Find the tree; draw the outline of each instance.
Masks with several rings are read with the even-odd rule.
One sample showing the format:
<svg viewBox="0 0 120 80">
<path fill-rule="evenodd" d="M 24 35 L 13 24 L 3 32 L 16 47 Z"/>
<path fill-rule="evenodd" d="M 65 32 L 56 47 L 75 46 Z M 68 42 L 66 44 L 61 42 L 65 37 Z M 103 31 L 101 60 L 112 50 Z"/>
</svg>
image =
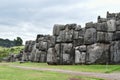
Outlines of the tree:
<svg viewBox="0 0 120 80">
<path fill-rule="evenodd" d="M 23 44 L 23 40 L 19 37 L 16 38 L 18 39 L 14 39 L 15 45 L 16 46 L 21 46 Z"/>
</svg>

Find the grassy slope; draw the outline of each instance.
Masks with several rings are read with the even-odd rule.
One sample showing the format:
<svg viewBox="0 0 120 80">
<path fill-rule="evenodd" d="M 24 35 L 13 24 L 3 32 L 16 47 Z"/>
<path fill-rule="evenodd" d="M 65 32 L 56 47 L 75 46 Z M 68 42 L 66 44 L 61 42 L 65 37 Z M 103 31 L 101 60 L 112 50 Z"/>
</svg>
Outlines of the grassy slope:
<svg viewBox="0 0 120 80">
<path fill-rule="evenodd" d="M 5 57 L 9 55 L 9 53 L 12 53 L 16 54 L 20 52 L 24 47 L 25 46 L 18 46 L 9 48 L 4 47 L 0 47 L 0 58 L 1 58 Z"/>
<path fill-rule="evenodd" d="M 83 80 L 104 80 L 102 79 L 93 78 L 87 77 L 83 77 L 72 75 L 65 74 L 61 73 L 53 72 L 45 71 L 41 71 L 27 70 L 20 69 L 14 68 L 12 68 L 6 65 L 0 65 L 0 80 L 70 80 L 68 79 L 73 78 Z"/>
<path fill-rule="evenodd" d="M 49 68 L 55 68 L 59 69 L 72 70 L 77 71 L 90 72 L 95 72 L 108 73 L 119 71 L 120 73 L 120 65 L 106 65 L 108 66 L 104 65 L 47 65 L 47 63 L 31 63 L 31 62 L 20 64 L 17 62 L 15 63 L 11 63 L 14 64 L 24 66 L 32 66 L 36 67 Z"/>
</svg>

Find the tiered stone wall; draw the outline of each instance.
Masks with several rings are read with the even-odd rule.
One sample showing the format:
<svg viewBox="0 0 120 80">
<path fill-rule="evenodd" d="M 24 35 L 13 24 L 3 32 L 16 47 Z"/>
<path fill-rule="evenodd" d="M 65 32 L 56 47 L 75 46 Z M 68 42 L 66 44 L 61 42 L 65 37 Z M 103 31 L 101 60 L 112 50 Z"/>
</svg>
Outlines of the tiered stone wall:
<svg viewBox="0 0 120 80">
<path fill-rule="evenodd" d="M 26 58 L 23 58 L 23 60 L 27 60 L 35 62 L 46 62 L 49 64 L 119 64 L 120 62 L 120 13 L 111 13 L 107 12 L 107 17 L 105 18 L 101 18 L 99 15 L 97 23 L 90 22 L 86 23 L 85 27 L 83 28 L 80 27 L 82 26 L 75 24 L 67 24 L 65 25 L 55 24 L 53 28 L 53 34 L 52 36 L 46 35 L 37 35 L 37 37 L 36 41 L 30 41 L 26 42 L 24 53 L 26 55 L 27 53 L 27 57 Z M 24 57 L 24 55 L 22 56 Z M 28 58 L 30 59 L 27 59 Z"/>
</svg>

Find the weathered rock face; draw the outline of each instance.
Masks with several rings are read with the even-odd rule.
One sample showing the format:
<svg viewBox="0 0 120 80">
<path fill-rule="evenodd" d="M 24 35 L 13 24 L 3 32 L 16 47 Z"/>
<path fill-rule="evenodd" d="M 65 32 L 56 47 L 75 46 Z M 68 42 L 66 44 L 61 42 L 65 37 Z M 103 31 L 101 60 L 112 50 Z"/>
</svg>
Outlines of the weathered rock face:
<svg viewBox="0 0 120 80">
<path fill-rule="evenodd" d="M 25 49 L 22 56 L 23 60 L 27 61 L 40 62 L 46 62 L 49 64 L 62 64 L 60 65 L 67 64 L 106 64 L 107 63 L 111 64 L 120 63 L 120 51 L 119 47 L 120 41 L 120 13 L 111 13 L 107 12 L 107 18 L 101 18 L 99 15 L 98 20 L 98 22 L 96 23 L 90 22 L 86 23 L 85 28 L 81 28 L 81 26 L 76 24 L 67 24 L 65 25 L 55 24 L 53 28 L 53 34 L 52 36 L 46 35 L 37 35 L 36 41 L 27 41 L 25 47 Z"/>
<path fill-rule="evenodd" d="M 111 63 L 118 63 L 116 64 L 120 63 L 120 41 L 115 41 L 111 43 L 110 52 L 111 58 L 110 56 Z"/>
<path fill-rule="evenodd" d="M 57 54 L 55 53 L 55 49 L 53 48 L 49 48 L 48 50 L 47 59 L 47 63 L 50 64 L 57 64 L 58 63 L 57 58 Z"/>
<path fill-rule="evenodd" d="M 87 46 L 87 51 L 86 60 L 86 64 L 95 64 L 93 63 L 100 64 L 106 64 L 104 63 L 109 62 L 109 46 L 110 45 L 97 43 L 89 46 Z"/>
<path fill-rule="evenodd" d="M 115 32 L 116 30 L 116 21 L 113 19 L 109 20 L 108 19 L 107 24 L 108 30 L 106 31 L 111 32 Z"/>
<path fill-rule="evenodd" d="M 88 45 L 91 44 L 95 43 L 96 41 L 96 29 L 94 28 L 90 28 L 86 29 L 84 37 L 84 44 Z"/>
<path fill-rule="evenodd" d="M 75 47 L 75 64 L 85 64 L 86 60 L 86 52 L 87 50 L 86 45 L 83 45 Z"/>
<path fill-rule="evenodd" d="M 97 31 L 103 32 L 107 32 L 108 29 L 107 24 L 106 22 L 101 22 L 103 23 L 97 23 L 95 24 Z"/>
</svg>

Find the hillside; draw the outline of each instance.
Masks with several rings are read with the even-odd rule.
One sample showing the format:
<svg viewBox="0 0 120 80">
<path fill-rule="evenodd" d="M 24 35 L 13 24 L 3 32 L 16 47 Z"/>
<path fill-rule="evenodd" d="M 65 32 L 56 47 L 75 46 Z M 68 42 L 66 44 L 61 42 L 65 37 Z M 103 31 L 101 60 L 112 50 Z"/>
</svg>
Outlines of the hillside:
<svg viewBox="0 0 120 80">
<path fill-rule="evenodd" d="M 16 54 L 20 52 L 24 47 L 25 46 L 17 46 L 9 48 L 4 47 L 0 47 L 0 59 L 7 56 L 12 53 L 12 54 Z"/>
</svg>

